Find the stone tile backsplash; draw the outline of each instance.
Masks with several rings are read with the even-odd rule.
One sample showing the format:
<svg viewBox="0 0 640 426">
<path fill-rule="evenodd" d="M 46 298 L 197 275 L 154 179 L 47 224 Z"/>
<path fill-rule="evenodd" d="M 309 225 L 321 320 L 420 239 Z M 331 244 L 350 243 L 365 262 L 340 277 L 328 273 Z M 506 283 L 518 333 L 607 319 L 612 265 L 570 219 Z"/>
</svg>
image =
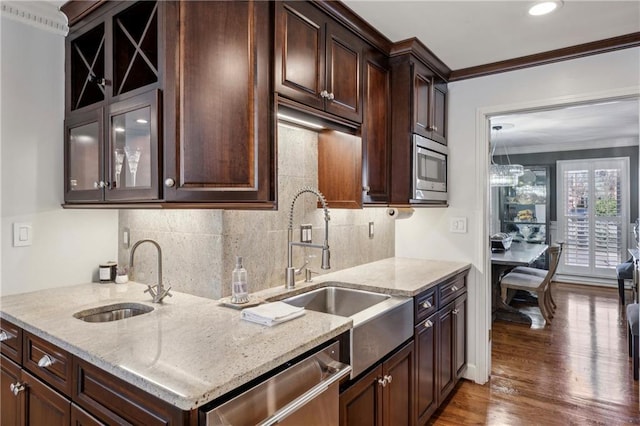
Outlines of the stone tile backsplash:
<svg viewBox="0 0 640 426">
<path fill-rule="evenodd" d="M 251 292 L 284 284 L 284 273 L 287 261 L 287 238 L 288 216 L 292 198 L 302 186 L 317 187 L 317 133 L 281 124 L 278 127 L 278 189 L 279 209 L 275 211 L 171 210 L 120 210 L 119 215 L 119 265 L 128 265 L 130 251 L 121 243 L 124 228 L 129 228 L 131 243 L 147 237 L 156 240 L 162 248 L 163 260 L 163 282 L 178 291 L 215 299 L 231 295 L 230 279 L 236 256 L 243 256 Z M 359 210 L 332 209 L 330 205 L 329 239 L 332 271 L 338 270 L 389 257 L 394 256 L 395 222 L 386 216 L 386 208 L 378 207 Z M 316 207 L 316 198 L 310 194 L 303 194 L 296 203 L 294 214 L 294 234 L 297 239 L 300 223 L 313 224 L 313 241 L 320 244 L 324 237 L 324 223 L 322 210 Z M 133 278 L 140 282 L 155 283 L 157 266 L 156 249 L 150 244 L 140 245 L 136 252 Z M 306 254 L 312 256 L 309 268 L 320 273 L 320 250 L 294 248 L 294 266 L 301 266 Z M 375 224 L 374 238 L 370 240 L 368 234 L 370 220 Z"/>
</svg>

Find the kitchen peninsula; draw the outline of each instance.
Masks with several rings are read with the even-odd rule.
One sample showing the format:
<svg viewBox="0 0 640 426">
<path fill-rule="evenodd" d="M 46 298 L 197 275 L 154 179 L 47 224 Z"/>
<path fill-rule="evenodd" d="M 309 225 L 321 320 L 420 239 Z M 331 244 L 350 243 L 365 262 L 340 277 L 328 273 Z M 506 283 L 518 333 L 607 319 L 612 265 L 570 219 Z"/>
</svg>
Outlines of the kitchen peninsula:
<svg viewBox="0 0 640 426">
<path fill-rule="evenodd" d="M 163 304 L 152 304 L 139 283 L 122 284 L 88 284 L 2 297 L 0 316 L 4 332 L 13 324 L 18 328 L 25 342 L 29 338 L 57 348 L 67 355 L 68 373 L 76 379 L 84 368 L 95 367 L 127 385 L 140 389 L 183 412 L 184 419 L 200 407 L 325 342 L 334 339 L 351 328 L 352 319 L 307 310 L 303 317 L 271 328 L 240 320 L 240 311 L 220 306 L 219 302 L 177 292 Z M 471 265 L 461 262 L 438 262 L 426 260 L 392 258 L 324 275 L 310 285 L 315 288 L 327 284 L 373 290 L 395 295 L 416 296 L 455 276 L 465 275 Z M 151 306 L 155 310 L 139 316 L 105 323 L 87 323 L 73 317 L 74 312 L 117 302 L 136 302 Z M 90 412 L 93 407 L 82 405 L 82 389 L 70 389 L 82 383 L 69 377 L 69 393 L 73 402 Z M 3 375 L 8 362 L 6 351 L 9 341 L 2 343 Z M 273 298 L 281 289 L 270 289 L 260 296 Z M 90 413 L 104 421 L 110 420 L 99 410 Z M 29 369 L 26 349 L 21 359 L 25 369 Z M 309 289 L 301 285 L 293 292 L 301 292 Z"/>
</svg>

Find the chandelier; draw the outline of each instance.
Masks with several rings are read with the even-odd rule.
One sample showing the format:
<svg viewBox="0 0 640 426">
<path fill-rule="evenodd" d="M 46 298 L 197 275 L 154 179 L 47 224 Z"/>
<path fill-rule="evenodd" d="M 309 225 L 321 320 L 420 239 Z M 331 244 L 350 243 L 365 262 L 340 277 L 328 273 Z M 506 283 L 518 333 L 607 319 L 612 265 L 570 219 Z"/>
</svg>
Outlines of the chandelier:
<svg viewBox="0 0 640 426">
<path fill-rule="evenodd" d="M 519 177 L 524 174 L 524 166 L 517 164 L 511 164 L 505 145 L 505 153 L 508 164 L 496 164 L 494 161 L 494 155 L 497 144 L 497 141 L 493 144 L 491 156 L 490 177 L 490 185 L 498 187 L 508 187 L 517 186 Z M 492 138 L 497 140 L 497 132 L 503 128 L 501 125 L 496 125 L 491 128 L 496 131 L 496 137 Z"/>
</svg>

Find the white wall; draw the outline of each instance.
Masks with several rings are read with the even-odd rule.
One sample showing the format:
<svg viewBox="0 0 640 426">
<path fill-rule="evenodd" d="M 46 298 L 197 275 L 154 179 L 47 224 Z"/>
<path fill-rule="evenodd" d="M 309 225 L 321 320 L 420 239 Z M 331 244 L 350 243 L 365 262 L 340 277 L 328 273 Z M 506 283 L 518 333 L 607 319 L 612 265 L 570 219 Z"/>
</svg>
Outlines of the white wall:
<svg viewBox="0 0 640 426">
<path fill-rule="evenodd" d="M 98 263 L 117 258 L 117 211 L 99 211 L 63 210 L 63 130 L 64 108 L 64 36 L 2 17 L 0 23 L 1 61 L 0 89 L 1 99 L 1 153 L 1 220 L 0 243 L 1 270 L 0 294 L 4 295 L 92 281 Z M 12 226 L 13 222 L 32 222 L 34 234 L 33 246 L 28 247 L 12 247 L 13 233 Z"/>
<path fill-rule="evenodd" d="M 490 325 L 488 309 L 488 282 L 490 275 L 488 256 L 486 204 L 488 155 L 488 126 L 484 117 L 499 113 L 621 95 L 640 92 L 640 48 L 633 48 L 574 60 L 457 82 L 449 84 L 448 138 L 450 151 L 450 207 L 445 209 L 417 209 L 412 218 L 396 222 L 396 256 L 464 260 L 473 264 L 469 279 L 469 320 L 468 377 L 479 382 L 486 382 L 489 363 L 488 329 Z M 468 217 L 467 234 L 448 233 L 450 217 Z"/>
</svg>

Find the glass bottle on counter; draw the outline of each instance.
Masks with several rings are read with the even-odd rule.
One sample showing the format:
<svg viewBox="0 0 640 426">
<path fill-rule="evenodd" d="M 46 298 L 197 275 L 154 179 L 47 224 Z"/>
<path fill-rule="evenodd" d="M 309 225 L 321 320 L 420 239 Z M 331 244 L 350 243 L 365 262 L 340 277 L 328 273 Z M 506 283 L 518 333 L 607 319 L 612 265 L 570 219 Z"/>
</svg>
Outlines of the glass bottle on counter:
<svg viewBox="0 0 640 426">
<path fill-rule="evenodd" d="M 248 293 L 247 272 L 242 263 L 242 257 L 237 255 L 236 260 L 236 264 L 234 269 L 232 272 L 232 292 L 231 303 L 241 304 L 249 301 Z"/>
</svg>

